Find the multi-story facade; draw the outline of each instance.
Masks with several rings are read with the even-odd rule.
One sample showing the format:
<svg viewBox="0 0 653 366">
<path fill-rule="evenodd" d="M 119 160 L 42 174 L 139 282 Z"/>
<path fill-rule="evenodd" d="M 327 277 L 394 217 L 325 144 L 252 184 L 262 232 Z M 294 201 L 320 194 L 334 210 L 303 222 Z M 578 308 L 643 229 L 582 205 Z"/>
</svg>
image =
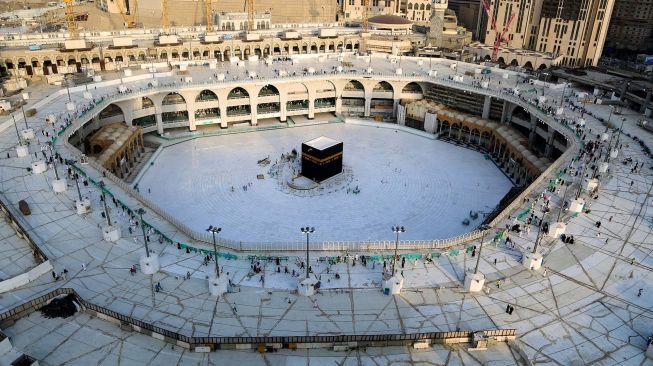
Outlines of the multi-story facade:
<svg viewBox="0 0 653 366">
<path fill-rule="evenodd" d="M 561 66 L 574 67 L 596 66 L 602 53 L 615 0 L 564 1 L 560 0 L 493 0 L 491 9 L 496 22 L 497 31 L 501 32 L 514 12 L 517 16 L 509 29 L 506 39 L 508 47 L 521 48 L 550 53 L 563 56 Z M 490 22 L 487 22 L 485 44 L 493 44 L 497 35 Z"/>
<path fill-rule="evenodd" d="M 459 24 L 472 31 L 474 39 L 483 41 L 485 34 L 485 29 L 487 21 L 487 16 L 480 0 L 449 0 L 448 3 L 449 3 L 448 7 L 456 13 Z"/>
<path fill-rule="evenodd" d="M 653 0 L 620 0 L 615 3 L 613 14 L 606 40 L 606 47 L 622 50 L 624 49 L 633 51 L 646 52 L 653 50 Z"/>
<path fill-rule="evenodd" d="M 402 4 L 402 11 L 407 19 L 413 22 L 418 23 L 424 23 L 429 22 L 431 15 L 431 0 L 409 0 L 405 2 L 405 9 Z"/>
<path fill-rule="evenodd" d="M 368 18 L 375 15 L 395 15 L 399 13 L 399 0 L 369 0 Z M 360 20 L 363 16 L 364 4 L 365 0 L 341 0 L 343 20 L 345 21 L 350 20 Z"/>
</svg>

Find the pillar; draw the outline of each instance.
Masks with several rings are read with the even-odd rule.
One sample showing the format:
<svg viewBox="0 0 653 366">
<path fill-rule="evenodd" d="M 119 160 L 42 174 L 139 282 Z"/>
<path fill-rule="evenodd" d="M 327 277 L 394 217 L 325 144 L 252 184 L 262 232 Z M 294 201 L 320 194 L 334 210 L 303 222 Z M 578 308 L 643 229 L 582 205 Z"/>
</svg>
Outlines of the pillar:
<svg viewBox="0 0 653 366">
<path fill-rule="evenodd" d="M 313 99 L 309 99 L 308 116 L 309 119 L 313 119 L 314 118 L 315 110 L 315 100 Z"/>
<path fill-rule="evenodd" d="M 397 115 L 397 109 L 401 99 L 395 98 L 393 100 L 393 117 L 396 117 Z"/>
<path fill-rule="evenodd" d="M 620 99 L 620 101 L 624 101 L 625 98 L 628 91 L 629 82 L 624 82 L 623 85 L 621 92 Z"/>
<path fill-rule="evenodd" d="M 287 119 L 287 98 L 285 94 L 285 93 L 282 95 L 280 95 L 280 121 L 284 123 Z"/>
<path fill-rule="evenodd" d="M 653 90 L 649 89 L 650 90 L 647 90 L 645 101 L 643 108 L 643 113 L 644 113 L 646 117 L 651 117 L 652 112 L 652 108 L 648 107 L 651 102 L 652 98 L 652 94 Z"/>
<path fill-rule="evenodd" d="M 250 96 L 250 107 L 251 113 L 250 111 L 251 121 L 251 125 L 256 127 L 257 123 L 257 98 L 255 97 Z"/>
<path fill-rule="evenodd" d="M 342 112 L 342 99 L 339 95 L 336 99 L 335 104 L 336 114 L 341 114 Z"/>
<path fill-rule="evenodd" d="M 158 134 L 163 134 L 164 130 L 163 127 L 162 114 L 160 113 L 156 113 L 155 116 L 156 120 L 157 130 Z"/>
<path fill-rule="evenodd" d="M 188 113 L 189 127 L 190 131 L 194 131 L 196 130 L 195 117 L 195 109 L 194 107 L 190 108 L 190 106 L 187 111 Z"/>
<path fill-rule="evenodd" d="M 510 103 L 509 102 L 504 100 L 503 104 L 501 120 L 499 121 L 502 123 L 506 123 L 508 119 L 508 111 Z"/>
<path fill-rule="evenodd" d="M 365 98 L 364 116 L 368 118 L 371 114 L 371 98 Z"/>
<path fill-rule="evenodd" d="M 485 119 L 489 119 L 490 115 L 490 111 L 491 103 L 492 98 L 489 96 L 485 96 L 485 98 L 483 108 L 482 118 Z"/>
<path fill-rule="evenodd" d="M 549 132 L 549 133 L 546 140 L 547 141 L 545 149 L 545 155 L 548 159 L 549 158 L 552 156 L 553 148 L 553 133 Z"/>
</svg>

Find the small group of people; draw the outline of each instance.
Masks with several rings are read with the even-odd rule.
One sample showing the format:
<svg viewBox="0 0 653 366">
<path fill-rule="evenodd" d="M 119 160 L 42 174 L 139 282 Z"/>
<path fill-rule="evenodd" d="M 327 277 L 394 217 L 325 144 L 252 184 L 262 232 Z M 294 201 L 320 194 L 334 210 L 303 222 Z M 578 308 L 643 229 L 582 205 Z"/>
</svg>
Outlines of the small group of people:
<svg viewBox="0 0 653 366">
<path fill-rule="evenodd" d="M 57 281 L 61 279 L 65 280 L 63 281 L 67 280 L 67 277 L 68 271 L 65 267 L 60 273 L 56 273 L 53 269 L 51 273 L 54 280 Z"/>
</svg>

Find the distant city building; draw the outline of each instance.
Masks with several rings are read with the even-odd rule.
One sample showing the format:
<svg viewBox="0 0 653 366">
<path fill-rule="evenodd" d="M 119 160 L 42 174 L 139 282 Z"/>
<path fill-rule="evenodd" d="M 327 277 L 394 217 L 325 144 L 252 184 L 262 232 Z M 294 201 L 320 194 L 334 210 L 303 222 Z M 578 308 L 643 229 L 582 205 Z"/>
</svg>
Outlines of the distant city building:
<svg viewBox="0 0 653 366">
<path fill-rule="evenodd" d="M 433 9 L 430 20 L 431 25 L 430 30 L 428 34 L 428 39 L 431 46 L 437 47 L 441 47 L 443 42 L 443 35 L 445 27 L 445 12 L 447 8 L 448 4 L 447 0 L 433 0 Z"/>
<path fill-rule="evenodd" d="M 593 0 L 581 1 L 541 0 L 520 1 L 510 0 L 496 0 L 492 2 L 491 8 L 496 21 L 496 28 L 500 33 L 514 11 L 517 15 L 510 28 L 507 37 L 507 46 L 513 48 L 521 48 L 543 52 L 548 52 L 563 56 L 561 66 L 576 67 L 596 66 L 602 53 L 615 0 Z M 485 44 L 493 44 L 497 35 L 489 21 L 486 27 Z"/>
<path fill-rule="evenodd" d="M 223 12 L 216 15 L 215 28 L 219 30 L 232 31 L 238 31 L 247 30 L 248 14 L 246 13 L 227 13 Z M 266 29 L 270 29 L 272 16 L 270 12 L 256 12 L 254 16 L 254 30 Z"/>
<path fill-rule="evenodd" d="M 402 11 L 405 15 L 407 19 L 417 23 L 426 23 L 430 21 L 432 8 L 431 7 L 432 0 L 409 0 L 405 2 L 405 7 L 402 6 Z"/>
<path fill-rule="evenodd" d="M 653 50 L 653 0 L 620 0 L 615 3 L 613 14 L 606 40 L 606 47 L 621 50 L 626 50 L 644 52 L 649 52 Z"/>
<path fill-rule="evenodd" d="M 482 5 L 481 0 L 449 0 L 448 8 L 456 13 L 459 24 L 470 30 L 473 34 L 473 39 L 483 41 L 485 35 L 485 31 L 487 20 L 487 15 Z"/>
<path fill-rule="evenodd" d="M 377 15 L 395 15 L 400 13 L 398 0 L 369 0 L 368 18 Z M 352 20 L 359 20 L 363 18 L 364 0 L 340 0 L 342 8 L 343 21 Z"/>
</svg>

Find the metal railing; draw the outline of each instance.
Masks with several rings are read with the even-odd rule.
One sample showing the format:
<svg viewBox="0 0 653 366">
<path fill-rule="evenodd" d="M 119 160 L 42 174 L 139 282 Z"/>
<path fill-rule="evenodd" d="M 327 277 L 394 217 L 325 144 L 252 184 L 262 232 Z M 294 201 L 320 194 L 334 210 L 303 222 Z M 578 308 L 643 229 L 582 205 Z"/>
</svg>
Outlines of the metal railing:
<svg viewBox="0 0 653 366">
<path fill-rule="evenodd" d="M 48 257 L 34 241 L 26 229 L 21 222 L 23 220 L 13 207 L 4 202 L 7 198 L 2 194 L 0 192 L 0 211 L 4 212 L 8 216 L 11 221 L 12 225 L 19 235 L 21 237 L 25 240 L 32 251 L 34 255 L 35 259 L 37 259 L 40 264 L 48 260 Z"/>
<path fill-rule="evenodd" d="M 188 336 L 120 313 L 92 303 L 84 299 L 72 288 L 57 288 L 55 290 L 26 302 L 0 314 L 0 324 L 10 321 L 14 321 L 37 310 L 54 298 L 63 295 L 73 295 L 78 303 L 82 306 L 83 310 L 91 311 L 117 321 L 124 325 L 130 325 L 133 329 L 144 333 L 149 332 L 164 336 L 169 341 L 178 341 L 187 343 L 190 349 L 199 346 L 211 346 L 245 344 L 287 344 L 314 343 L 332 344 L 356 342 L 411 342 L 429 340 L 436 342 L 451 339 L 465 339 L 470 342 L 475 334 L 482 333 L 486 337 L 516 337 L 516 329 L 496 329 L 476 331 L 421 332 L 415 333 L 388 333 L 358 334 L 322 335 L 288 336 L 258 336 L 238 337 L 234 336 L 216 337 L 198 337 Z"/>
</svg>

